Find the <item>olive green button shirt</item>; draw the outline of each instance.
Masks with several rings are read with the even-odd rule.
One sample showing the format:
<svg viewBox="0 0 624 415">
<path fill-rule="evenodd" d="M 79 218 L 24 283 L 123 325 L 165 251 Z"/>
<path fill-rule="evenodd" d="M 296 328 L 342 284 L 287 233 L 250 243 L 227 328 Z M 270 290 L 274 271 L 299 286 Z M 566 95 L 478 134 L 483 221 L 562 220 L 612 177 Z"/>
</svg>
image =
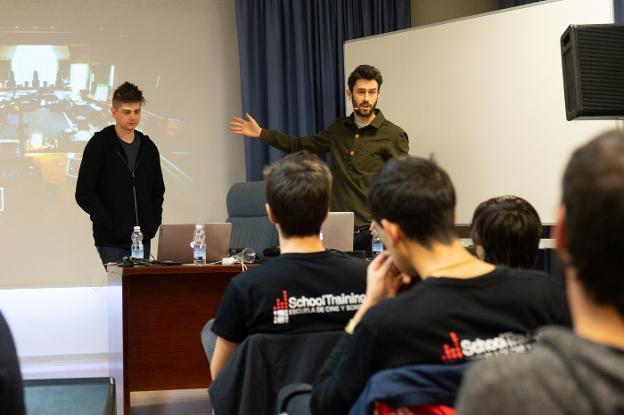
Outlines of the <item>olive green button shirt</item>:
<svg viewBox="0 0 624 415">
<path fill-rule="evenodd" d="M 372 219 L 367 203 L 367 193 L 373 179 L 380 171 L 387 160 L 402 155 L 408 154 L 408 136 L 401 128 L 386 119 L 380 110 L 376 110 L 376 116 L 370 124 L 360 129 L 355 124 L 353 115 L 338 118 L 326 129 L 312 136 L 302 137 L 291 136 L 275 130 L 262 129 L 259 139 L 281 150 L 289 153 L 304 150 L 319 154 L 329 152 L 331 156 L 331 170 L 333 177 L 333 187 L 331 203 L 331 211 L 351 211 L 355 213 L 355 229 L 368 227 Z"/>
</svg>

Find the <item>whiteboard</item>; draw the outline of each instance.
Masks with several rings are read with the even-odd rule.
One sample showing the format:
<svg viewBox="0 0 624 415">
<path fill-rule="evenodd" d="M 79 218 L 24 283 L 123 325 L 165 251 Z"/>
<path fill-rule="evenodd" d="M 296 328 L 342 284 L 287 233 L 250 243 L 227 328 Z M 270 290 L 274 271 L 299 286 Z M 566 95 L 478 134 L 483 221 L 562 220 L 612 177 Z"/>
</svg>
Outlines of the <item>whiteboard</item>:
<svg viewBox="0 0 624 415">
<path fill-rule="evenodd" d="M 411 155 L 427 157 L 433 154 L 438 163 L 448 171 L 457 191 L 457 223 L 470 223 L 473 211 L 480 202 L 494 196 L 512 194 L 524 197 L 536 207 L 544 224 L 554 223 L 560 195 L 560 183 L 563 170 L 572 150 L 599 132 L 616 126 L 616 121 L 594 120 L 566 121 L 559 38 L 569 24 L 613 23 L 613 0 L 554 0 L 424 27 L 347 42 L 344 47 L 346 76 L 359 64 L 370 64 L 380 69 L 384 78 L 378 106 L 387 118 L 400 126 L 409 134 Z"/>
</svg>

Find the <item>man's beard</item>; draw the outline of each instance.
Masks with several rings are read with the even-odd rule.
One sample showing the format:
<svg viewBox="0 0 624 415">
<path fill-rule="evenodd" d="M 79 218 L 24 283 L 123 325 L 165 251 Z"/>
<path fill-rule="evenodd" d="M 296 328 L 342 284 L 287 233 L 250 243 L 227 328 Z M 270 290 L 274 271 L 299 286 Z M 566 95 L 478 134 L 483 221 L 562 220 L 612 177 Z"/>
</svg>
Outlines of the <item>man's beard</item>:
<svg viewBox="0 0 624 415">
<path fill-rule="evenodd" d="M 356 103 L 354 99 L 352 99 L 352 102 L 353 110 L 358 116 L 363 117 L 371 117 L 374 112 L 377 103 L 370 105 L 369 103 L 369 107 L 367 112 L 363 112 L 360 108 Z"/>
</svg>

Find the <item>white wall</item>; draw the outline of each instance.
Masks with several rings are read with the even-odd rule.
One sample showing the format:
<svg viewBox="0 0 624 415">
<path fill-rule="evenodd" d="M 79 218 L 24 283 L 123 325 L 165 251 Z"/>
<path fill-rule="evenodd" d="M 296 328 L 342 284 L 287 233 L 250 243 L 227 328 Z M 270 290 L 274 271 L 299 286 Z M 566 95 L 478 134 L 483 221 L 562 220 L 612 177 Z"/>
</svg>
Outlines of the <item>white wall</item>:
<svg viewBox="0 0 624 415">
<path fill-rule="evenodd" d="M 73 288 L 40 288 L 0 290 L 0 301 L 1 309 L 11 329 L 19 356 L 24 357 L 59 356 L 108 353 L 108 308 L 106 296 L 106 288 L 91 287 Z"/>
</svg>

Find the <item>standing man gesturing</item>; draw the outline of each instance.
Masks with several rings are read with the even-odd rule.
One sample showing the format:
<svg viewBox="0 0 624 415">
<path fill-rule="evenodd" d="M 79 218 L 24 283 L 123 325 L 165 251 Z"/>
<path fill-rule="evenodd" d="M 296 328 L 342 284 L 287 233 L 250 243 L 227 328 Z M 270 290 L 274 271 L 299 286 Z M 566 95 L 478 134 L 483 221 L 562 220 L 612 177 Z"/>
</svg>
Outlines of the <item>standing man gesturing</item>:
<svg viewBox="0 0 624 415">
<path fill-rule="evenodd" d="M 402 129 L 385 118 L 382 112 L 376 108 L 383 79 L 379 70 L 369 65 L 360 65 L 349 75 L 347 95 L 353 106 L 353 112 L 347 117 L 339 117 L 326 129 L 312 136 L 302 137 L 291 136 L 281 132 L 260 127 L 250 114 L 246 114 L 246 119 L 234 117 L 230 123 L 230 131 L 236 134 L 259 139 L 279 149 L 291 153 L 304 149 L 316 153 L 331 153 L 331 170 L 334 180 L 331 202 L 331 211 L 353 211 L 355 215 L 355 230 L 354 249 L 370 250 L 370 235 L 368 231 L 371 221 L 371 215 L 367 205 L 366 195 L 373 178 L 377 175 L 387 160 L 408 153 L 408 136 Z"/>
<path fill-rule="evenodd" d="M 96 133 L 89 141 L 84 151 L 77 182 L 75 198 L 82 209 L 89 214 L 93 225 L 93 234 L 97 250 L 103 263 L 116 262 L 130 254 L 131 236 L 134 226 L 140 226 L 144 237 L 143 243 L 145 258 L 149 258 L 150 242 L 161 223 L 163 198 L 165 189 L 162 174 L 158 149 L 151 139 L 136 129 L 141 118 L 141 110 L 145 100 L 142 93 L 136 85 L 126 82 L 113 93 L 111 114 L 116 123 Z"/>
</svg>

